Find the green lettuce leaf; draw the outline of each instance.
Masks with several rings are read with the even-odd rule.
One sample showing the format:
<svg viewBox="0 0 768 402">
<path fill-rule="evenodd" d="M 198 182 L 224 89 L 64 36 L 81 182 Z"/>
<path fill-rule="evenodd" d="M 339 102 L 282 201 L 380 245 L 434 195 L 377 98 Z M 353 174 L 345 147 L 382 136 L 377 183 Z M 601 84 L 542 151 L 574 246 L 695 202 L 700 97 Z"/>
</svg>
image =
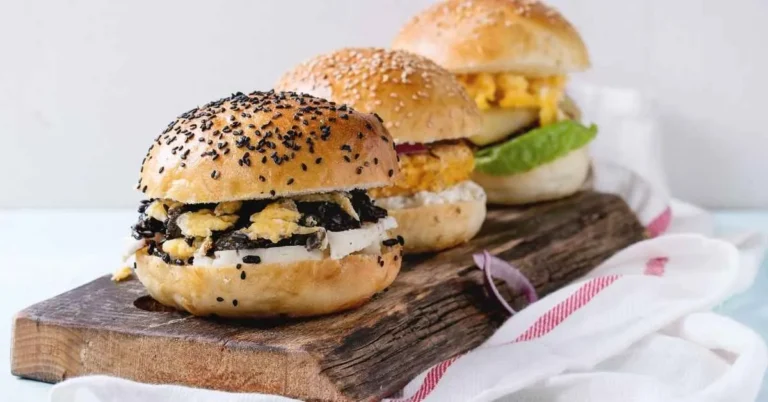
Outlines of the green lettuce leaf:
<svg viewBox="0 0 768 402">
<path fill-rule="evenodd" d="M 588 144 L 597 135 L 597 126 L 593 124 L 589 128 L 573 120 L 566 120 L 538 128 L 500 144 L 479 150 L 475 155 L 475 170 L 491 175 L 507 175 L 525 172 L 552 161 Z"/>
</svg>

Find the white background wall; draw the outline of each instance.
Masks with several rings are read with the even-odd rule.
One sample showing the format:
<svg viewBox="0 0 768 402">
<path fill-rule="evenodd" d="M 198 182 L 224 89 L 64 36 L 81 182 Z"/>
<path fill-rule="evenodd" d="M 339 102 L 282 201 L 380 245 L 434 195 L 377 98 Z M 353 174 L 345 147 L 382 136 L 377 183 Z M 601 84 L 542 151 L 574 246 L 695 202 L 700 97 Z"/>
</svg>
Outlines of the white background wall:
<svg viewBox="0 0 768 402">
<path fill-rule="evenodd" d="M 139 196 L 133 190 L 141 159 L 152 139 L 176 114 L 231 92 L 269 88 L 282 71 L 315 54 L 343 46 L 366 45 L 386 46 L 401 24 L 432 0 L 294 0 L 270 1 L 134 0 L 3 0 L 0 9 L 0 207 L 133 207 Z M 655 96 L 663 115 L 665 162 L 675 195 L 712 206 L 768 206 L 768 137 L 765 133 L 768 56 L 768 2 L 763 0 L 636 0 L 551 0 L 581 31 L 591 51 L 594 69 L 574 80 L 638 88 Z"/>
</svg>

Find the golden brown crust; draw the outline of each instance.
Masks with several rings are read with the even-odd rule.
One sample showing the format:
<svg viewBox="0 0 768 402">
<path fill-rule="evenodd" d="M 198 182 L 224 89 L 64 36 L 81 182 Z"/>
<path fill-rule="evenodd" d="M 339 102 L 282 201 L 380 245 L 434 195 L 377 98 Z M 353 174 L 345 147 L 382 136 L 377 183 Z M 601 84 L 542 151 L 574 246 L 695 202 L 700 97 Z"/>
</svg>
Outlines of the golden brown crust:
<svg viewBox="0 0 768 402">
<path fill-rule="evenodd" d="M 587 69 L 590 64 L 588 52 L 578 32 L 559 12 L 537 1 L 523 0 L 449 0 L 435 4 L 417 15 L 404 26 L 393 42 L 393 48 L 405 50 L 426 56 L 454 73 L 511 72 L 534 76 L 563 74 Z"/>
<path fill-rule="evenodd" d="M 276 85 L 277 89 L 307 93 L 349 105 L 363 112 L 375 112 L 380 115 L 397 143 L 423 143 L 471 136 L 480 128 L 481 120 L 477 107 L 453 75 L 428 59 L 411 53 L 372 48 L 346 48 L 329 54 L 321 55 L 300 64 L 283 76 Z"/>
<path fill-rule="evenodd" d="M 443 204 L 431 204 L 418 207 L 402 209 L 391 209 L 387 212 L 398 221 L 398 227 L 392 231 L 395 235 L 403 236 L 405 240 L 404 251 L 409 254 L 438 251 L 454 247 L 467 242 L 479 232 L 486 215 L 486 203 L 484 198 L 480 200 Z"/>
<path fill-rule="evenodd" d="M 137 266 L 136 273 L 152 297 L 161 303 L 200 316 L 215 315 L 234 318 L 267 317 L 283 315 L 299 317 L 327 314 L 356 307 L 364 303 L 373 295 L 389 286 L 398 274 L 401 263 L 401 247 L 397 246 L 384 248 L 382 256 L 354 254 L 339 260 L 328 259 L 287 263 L 259 264 L 242 264 L 241 268 L 233 267 L 211 267 L 171 265 L 164 263 L 159 257 L 147 255 L 145 248 L 136 253 Z"/>
<path fill-rule="evenodd" d="M 143 163 L 138 188 L 150 198 L 170 199 L 186 203 L 196 203 L 269 198 L 307 193 L 377 187 L 390 184 L 398 169 L 392 139 L 387 130 L 374 115 L 357 112 L 348 107 L 310 96 L 291 93 L 255 92 L 248 95 L 238 94 L 189 111 L 170 124 L 151 146 Z"/>
<path fill-rule="evenodd" d="M 476 171 L 473 174 L 473 180 L 484 188 L 489 204 L 520 205 L 563 198 L 575 193 L 581 189 L 587 178 L 590 166 L 590 159 L 587 146 L 573 151 L 562 157 L 527 172 L 503 176 L 493 176 Z"/>
</svg>

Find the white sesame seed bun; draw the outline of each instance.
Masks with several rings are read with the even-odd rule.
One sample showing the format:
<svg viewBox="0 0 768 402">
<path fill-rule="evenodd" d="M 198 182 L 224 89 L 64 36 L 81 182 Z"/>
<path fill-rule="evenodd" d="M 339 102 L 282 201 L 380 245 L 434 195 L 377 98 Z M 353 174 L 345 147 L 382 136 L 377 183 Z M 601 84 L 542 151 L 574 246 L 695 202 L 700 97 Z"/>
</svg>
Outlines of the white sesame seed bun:
<svg viewBox="0 0 768 402">
<path fill-rule="evenodd" d="M 473 172 L 473 180 L 483 187 L 491 204 L 520 205 L 563 198 L 573 194 L 581 189 L 587 178 L 590 166 L 590 159 L 587 146 L 573 151 L 562 157 L 523 173 L 501 176 L 493 176 L 477 171 Z"/>
<path fill-rule="evenodd" d="M 588 52 L 578 32 L 559 12 L 537 1 L 529 0 L 448 0 L 433 5 L 416 16 L 405 25 L 394 40 L 392 47 L 423 55 L 455 73 L 512 72 L 530 76 L 558 75 L 587 69 L 590 64 Z"/>
<path fill-rule="evenodd" d="M 486 216 L 486 201 L 484 197 L 483 199 L 461 202 L 441 204 L 432 204 L 402 209 L 389 209 L 388 213 L 398 221 L 398 228 L 391 231 L 395 234 L 401 236 L 405 239 L 404 252 L 408 254 L 442 251 L 466 243 L 478 233 Z"/>
<path fill-rule="evenodd" d="M 164 305 L 171 306 L 198 316 L 218 315 L 223 317 L 240 318 L 270 317 L 283 315 L 296 317 L 322 315 L 353 308 L 362 305 L 376 293 L 388 287 L 399 273 L 401 262 L 399 245 L 383 249 L 383 255 L 353 254 L 339 260 L 326 259 L 288 263 L 256 264 L 242 264 L 240 270 L 236 266 L 216 267 L 165 264 L 160 257 L 148 255 L 145 248 L 136 253 L 136 274 L 153 298 Z"/>
<path fill-rule="evenodd" d="M 249 95 L 238 94 L 187 112 L 171 123 L 152 145 L 143 163 L 138 188 L 150 198 L 164 198 L 186 203 L 218 202 L 283 197 L 301 194 L 378 187 L 391 184 L 399 169 L 393 141 L 387 130 L 374 115 L 357 112 L 347 107 L 307 95 L 289 93 L 255 92 Z"/>
<path fill-rule="evenodd" d="M 397 143 L 428 143 L 436 141 L 469 137 L 475 134 L 482 124 L 477 107 L 453 75 L 428 59 L 411 53 L 372 48 L 347 48 L 312 58 L 284 74 L 277 84 L 276 89 L 307 93 L 349 105 L 363 112 L 379 114 Z"/>
</svg>

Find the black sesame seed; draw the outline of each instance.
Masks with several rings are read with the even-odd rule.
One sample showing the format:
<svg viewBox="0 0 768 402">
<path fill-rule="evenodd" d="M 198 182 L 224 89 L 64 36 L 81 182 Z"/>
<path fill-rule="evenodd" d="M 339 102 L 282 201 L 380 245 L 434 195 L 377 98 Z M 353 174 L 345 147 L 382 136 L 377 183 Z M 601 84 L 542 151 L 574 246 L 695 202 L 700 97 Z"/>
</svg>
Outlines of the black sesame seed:
<svg viewBox="0 0 768 402">
<path fill-rule="evenodd" d="M 261 259 L 259 256 L 253 255 L 249 255 L 242 258 L 243 262 L 247 264 L 257 264 L 261 263 Z"/>
<path fill-rule="evenodd" d="M 213 170 L 211 174 L 211 178 L 214 179 L 218 179 L 220 177 L 220 173 L 218 172 L 219 171 Z"/>
<path fill-rule="evenodd" d="M 266 178 L 264 176 L 260 175 L 259 178 L 260 181 L 262 182 L 266 182 Z"/>
<path fill-rule="evenodd" d="M 351 159 L 348 157 L 350 156 L 344 155 L 344 157 L 343 157 L 346 162 L 351 162 Z"/>
<path fill-rule="evenodd" d="M 320 164 L 321 163 L 323 158 L 321 157 L 320 157 L 316 159 L 315 162 L 316 164 Z"/>
<path fill-rule="evenodd" d="M 221 297 L 218 297 L 216 298 L 217 302 L 222 302 L 225 300 Z"/>
<path fill-rule="evenodd" d="M 399 234 L 396 238 L 398 242 L 400 245 L 404 245 L 405 243 L 404 238 L 400 235 Z"/>
<path fill-rule="evenodd" d="M 373 128 L 371 124 L 370 123 L 366 123 L 366 127 L 368 130 L 372 130 Z"/>
<path fill-rule="evenodd" d="M 340 147 L 340 150 L 345 151 L 351 152 L 351 147 L 347 144 L 345 144 Z"/>
<path fill-rule="evenodd" d="M 237 307 L 238 306 L 238 302 L 235 298 L 232 302 L 233 306 Z"/>
<path fill-rule="evenodd" d="M 391 247 L 399 243 L 398 239 L 394 238 L 393 238 L 382 241 L 382 244 L 387 247 Z"/>
<path fill-rule="evenodd" d="M 244 271 L 242 271 L 240 276 L 241 278 L 241 280 L 245 280 L 246 278 L 246 272 Z"/>
<path fill-rule="evenodd" d="M 239 264 L 236 265 L 236 269 L 238 269 L 238 270 L 242 268 L 242 264 L 237 263 Z"/>
<path fill-rule="evenodd" d="M 359 132 L 357 136 L 358 136 L 359 139 L 362 139 L 364 136 L 365 135 L 361 132 Z"/>
<path fill-rule="evenodd" d="M 382 135 L 381 138 L 384 142 L 389 142 L 389 140 L 386 136 Z"/>
<path fill-rule="evenodd" d="M 354 159 L 357 160 L 358 160 L 360 156 L 359 152 L 358 154 L 355 154 Z"/>
<path fill-rule="evenodd" d="M 271 190 L 270 193 L 270 195 L 274 197 L 276 194 L 275 190 Z"/>
<path fill-rule="evenodd" d="M 388 176 L 391 177 L 394 175 L 394 170 L 392 169 L 391 168 L 388 172 Z"/>
<path fill-rule="evenodd" d="M 302 163 L 301 162 L 301 167 L 303 171 L 307 171 L 307 169 L 308 169 L 306 164 Z"/>
<path fill-rule="evenodd" d="M 363 170 L 363 167 L 357 167 L 356 172 L 358 175 L 362 174 Z"/>
<path fill-rule="evenodd" d="M 294 183 L 294 179 L 293 178 L 289 178 L 288 182 L 287 180 L 287 185 L 292 185 Z"/>
<path fill-rule="evenodd" d="M 379 161 L 378 158 L 374 158 L 374 164 L 377 165 L 378 165 Z"/>
</svg>

